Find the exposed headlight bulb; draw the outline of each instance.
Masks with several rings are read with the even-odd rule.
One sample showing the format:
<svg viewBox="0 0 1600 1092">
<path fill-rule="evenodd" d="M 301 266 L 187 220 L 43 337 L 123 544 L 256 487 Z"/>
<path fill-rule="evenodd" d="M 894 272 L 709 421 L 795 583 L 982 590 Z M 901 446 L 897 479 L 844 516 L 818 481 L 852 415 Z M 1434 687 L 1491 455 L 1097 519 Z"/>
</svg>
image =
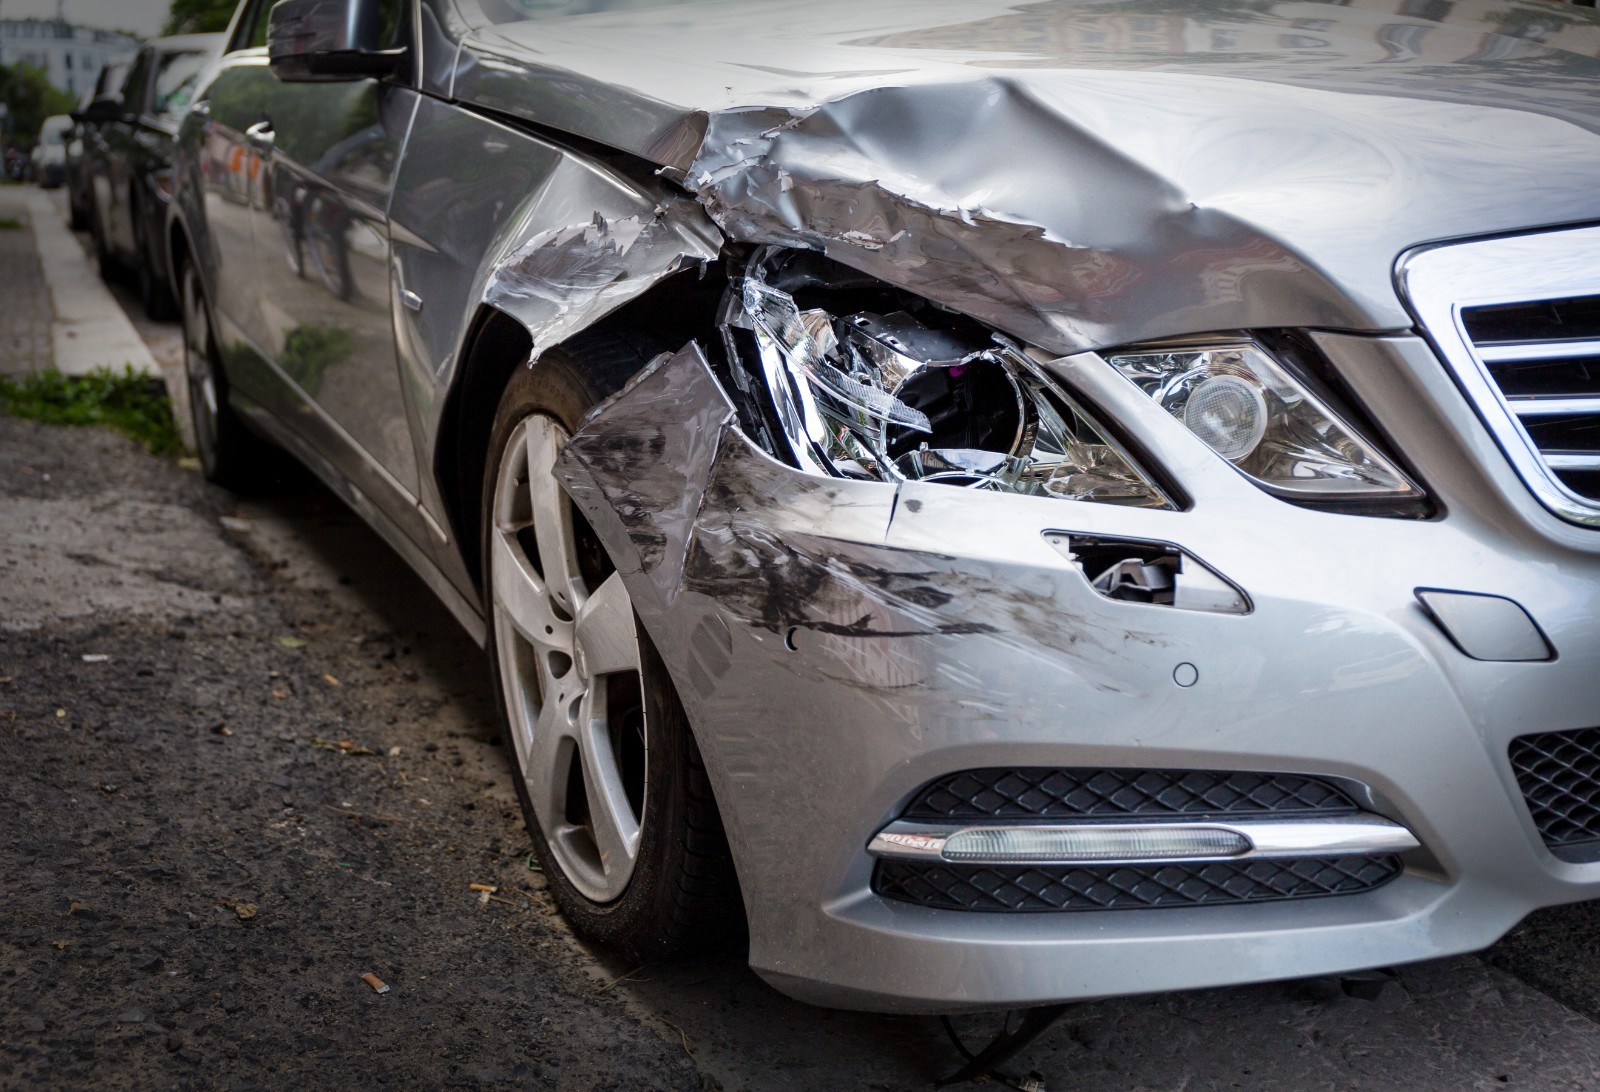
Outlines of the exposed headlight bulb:
<svg viewBox="0 0 1600 1092">
<path fill-rule="evenodd" d="M 1259 387 L 1235 375 L 1218 375 L 1205 380 L 1194 389 L 1184 409 L 1183 421 L 1189 429 L 1222 457 L 1235 463 L 1252 453 L 1265 435 L 1268 421 L 1268 410 L 1265 398 Z"/>
</svg>

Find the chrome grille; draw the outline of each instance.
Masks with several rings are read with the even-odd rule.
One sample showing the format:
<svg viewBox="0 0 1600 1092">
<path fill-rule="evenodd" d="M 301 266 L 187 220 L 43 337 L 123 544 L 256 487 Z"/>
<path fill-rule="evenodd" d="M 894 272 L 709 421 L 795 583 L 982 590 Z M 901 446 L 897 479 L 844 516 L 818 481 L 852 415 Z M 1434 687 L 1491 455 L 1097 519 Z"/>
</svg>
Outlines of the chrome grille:
<svg viewBox="0 0 1600 1092">
<path fill-rule="evenodd" d="M 1401 261 L 1400 280 L 1406 297 L 1459 383 L 1525 483 L 1547 508 L 1569 521 L 1600 527 L 1600 228 L 1587 228 L 1442 246 L 1415 253 Z"/>
</svg>

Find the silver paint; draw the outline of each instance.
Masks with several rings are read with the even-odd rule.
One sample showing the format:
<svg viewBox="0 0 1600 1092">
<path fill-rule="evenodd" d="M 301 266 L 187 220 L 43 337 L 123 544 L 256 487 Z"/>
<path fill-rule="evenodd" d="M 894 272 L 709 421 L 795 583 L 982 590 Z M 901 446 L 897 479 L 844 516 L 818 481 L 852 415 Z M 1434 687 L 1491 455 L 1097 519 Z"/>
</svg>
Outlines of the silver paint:
<svg viewBox="0 0 1600 1092">
<path fill-rule="evenodd" d="M 1600 896 L 1600 867 L 1562 864 L 1543 850 L 1503 755 L 1534 709 L 1538 728 L 1583 727 L 1600 718 L 1591 680 L 1600 668 L 1600 545 L 1582 534 L 1566 544 L 1526 533 L 1526 517 L 1543 512 L 1505 467 L 1462 459 L 1451 443 L 1408 448 L 1453 515 L 1430 522 L 1332 516 L 1287 505 L 1257 490 L 1091 353 L 1049 365 L 1117 414 L 1194 493 L 1191 512 L 1129 509 L 920 485 L 824 481 L 772 462 L 744 437 L 704 359 L 695 348 L 661 359 L 585 422 L 556 472 L 619 561 L 640 615 L 680 686 L 720 802 L 750 913 L 752 965 L 779 989 L 820 1004 L 900 1011 L 949 1011 L 1327 973 L 1481 948 L 1538 905 Z M 1376 892 L 1314 904 L 1095 916 L 954 915 L 881 901 L 870 892 L 868 843 L 920 784 L 957 768 L 1038 764 L 1278 769 L 1351 779 L 1381 815 L 1410 829 L 1421 844 L 1401 878 Z M 1107 601 L 1044 537 L 1068 521 L 1076 532 L 1176 542 L 1247 583 L 1254 611 L 1243 617 Z M 1466 660 L 1412 596 L 1424 584 L 1503 591 L 1538 616 L 1563 656 L 1552 664 L 1491 664 Z M 1358 370 L 1384 424 L 1469 414 L 1420 341 L 1347 337 L 1327 343 Z M 1196 686 L 1173 686 L 1174 662 L 1194 666 Z M 728 634 L 709 658 L 722 672 L 706 671 L 705 632 Z M 1402 435 L 1453 434 L 1432 421 Z M 1339 550 L 1309 552 L 1337 528 Z M 1397 392 L 1434 384 L 1432 401 Z M 1507 503 L 1525 517 L 1507 522 L 1495 510 Z"/>
<path fill-rule="evenodd" d="M 1329 3 L 1225 2 L 1179 13 L 1162 4 L 897 0 L 868 6 L 842 0 L 569 6 L 576 14 L 492 26 L 463 0 L 463 12 L 482 27 L 465 44 L 479 64 L 458 95 L 658 162 L 693 191 L 731 239 L 810 246 L 1058 353 L 1177 334 L 1266 326 L 1391 330 L 1411 325 L 1391 282 L 1394 259 L 1420 241 L 1600 218 L 1596 15 L 1581 9 L 1460 3 L 1436 20 Z M 1517 24 L 1541 18 L 1558 29 L 1544 40 L 1511 36 Z"/>
</svg>

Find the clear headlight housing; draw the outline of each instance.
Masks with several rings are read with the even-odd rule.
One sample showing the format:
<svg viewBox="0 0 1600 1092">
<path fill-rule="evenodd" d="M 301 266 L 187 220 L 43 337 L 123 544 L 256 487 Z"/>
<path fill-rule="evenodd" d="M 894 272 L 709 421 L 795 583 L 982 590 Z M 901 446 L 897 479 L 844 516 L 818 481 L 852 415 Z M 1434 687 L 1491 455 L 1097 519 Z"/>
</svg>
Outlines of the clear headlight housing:
<svg viewBox="0 0 1600 1092">
<path fill-rule="evenodd" d="M 882 308 L 837 314 L 805 297 L 838 298 L 842 293 L 829 290 L 827 260 L 808 253 L 774 249 L 759 253 L 736 284 L 722 322 L 731 356 L 760 377 L 775 421 L 801 469 L 830 476 L 890 482 L 926 481 L 982 490 L 1149 507 L 1174 508 L 1172 500 L 1086 411 L 1018 349 L 972 323 L 905 299 L 883 285 L 862 291 Z"/>
<path fill-rule="evenodd" d="M 1216 452 L 1262 488 L 1286 498 L 1313 501 L 1419 501 L 1424 494 L 1389 458 L 1332 410 L 1319 396 L 1254 340 L 1240 339 L 1206 345 L 1123 350 L 1102 354 L 1107 361 Z"/>
</svg>

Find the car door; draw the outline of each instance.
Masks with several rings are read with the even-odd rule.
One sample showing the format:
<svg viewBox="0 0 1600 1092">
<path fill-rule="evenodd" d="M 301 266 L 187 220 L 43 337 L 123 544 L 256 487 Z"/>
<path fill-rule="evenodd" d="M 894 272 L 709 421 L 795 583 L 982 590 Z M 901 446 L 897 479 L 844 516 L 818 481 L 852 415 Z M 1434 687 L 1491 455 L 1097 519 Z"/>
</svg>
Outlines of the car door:
<svg viewBox="0 0 1600 1092">
<path fill-rule="evenodd" d="M 265 361 L 319 412 L 315 433 L 329 458 L 398 519 L 415 521 L 418 470 L 397 370 L 390 284 L 389 206 L 403 144 L 418 97 L 405 78 L 298 83 L 278 81 L 270 72 L 257 100 L 258 119 L 245 133 L 263 160 L 259 194 L 249 207 L 256 258 L 253 279 L 260 310 L 256 344 Z M 387 0 L 393 47 L 409 44 L 411 3 Z"/>
<path fill-rule="evenodd" d="M 266 49 L 266 19 L 272 0 L 250 0 L 236 22 L 215 73 L 193 107 L 201 123 L 199 184 L 207 238 L 202 263 L 210 272 L 209 292 L 215 318 L 217 346 L 227 361 L 228 380 L 244 394 L 259 401 L 270 391 L 271 374 L 263 372 L 255 346 L 263 335 L 250 210 L 260 199 L 262 159 L 247 141 L 247 130 L 260 122 L 260 106 L 268 87 L 275 81 L 268 68 Z"/>
</svg>

